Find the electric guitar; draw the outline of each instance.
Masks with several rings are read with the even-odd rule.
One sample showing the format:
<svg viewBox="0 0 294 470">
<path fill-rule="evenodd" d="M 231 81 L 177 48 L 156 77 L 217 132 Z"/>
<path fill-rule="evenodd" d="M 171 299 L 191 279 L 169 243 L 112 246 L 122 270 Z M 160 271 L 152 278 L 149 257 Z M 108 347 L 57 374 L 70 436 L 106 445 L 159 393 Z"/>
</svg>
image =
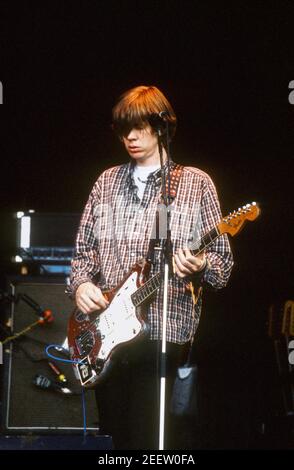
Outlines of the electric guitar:
<svg viewBox="0 0 294 470">
<path fill-rule="evenodd" d="M 106 309 L 86 315 L 76 308 L 70 317 L 68 325 L 68 336 L 69 352 L 74 364 L 75 374 L 81 385 L 87 388 L 95 387 L 105 376 L 110 367 L 113 354 L 122 346 L 147 334 L 149 327 L 144 315 L 144 307 L 160 287 L 162 279 L 162 272 L 157 273 L 147 280 L 150 269 L 149 263 L 145 262 L 142 266 L 137 263 L 131 271 L 117 287 L 111 291 L 103 292 L 109 303 Z M 190 249 L 195 256 L 200 253 L 213 243 L 218 237 L 226 233 L 234 236 L 243 228 L 245 221 L 254 221 L 261 211 L 256 203 L 251 203 L 231 213 L 223 219 L 201 239 L 196 250 Z"/>
</svg>

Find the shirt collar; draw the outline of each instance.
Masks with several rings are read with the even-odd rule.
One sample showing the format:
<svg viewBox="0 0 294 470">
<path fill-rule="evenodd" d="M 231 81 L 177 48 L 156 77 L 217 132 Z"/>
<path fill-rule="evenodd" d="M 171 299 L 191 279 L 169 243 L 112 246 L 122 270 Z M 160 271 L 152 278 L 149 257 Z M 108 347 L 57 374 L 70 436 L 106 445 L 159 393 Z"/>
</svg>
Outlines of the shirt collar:
<svg viewBox="0 0 294 470">
<path fill-rule="evenodd" d="M 127 176 L 126 183 L 130 190 L 131 189 L 135 186 L 133 174 L 135 165 L 136 164 L 132 161 L 127 164 Z M 159 168 L 148 176 L 148 180 L 149 178 L 154 183 L 157 188 L 161 185 L 161 168 Z M 166 160 L 163 166 L 165 174 L 166 175 L 167 175 L 168 165 L 168 161 Z M 175 163 L 171 158 L 170 160 L 170 170 L 171 170 L 175 167 Z"/>
</svg>

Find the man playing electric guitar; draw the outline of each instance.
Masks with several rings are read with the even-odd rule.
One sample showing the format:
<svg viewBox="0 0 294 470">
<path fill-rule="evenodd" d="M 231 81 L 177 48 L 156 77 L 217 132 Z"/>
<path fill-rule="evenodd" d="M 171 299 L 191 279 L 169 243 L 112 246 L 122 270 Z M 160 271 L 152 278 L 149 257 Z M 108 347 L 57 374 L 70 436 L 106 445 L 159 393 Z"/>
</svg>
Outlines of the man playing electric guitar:
<svg viewBox="0 0 294 470">
<path fill-rule="evenodd" d="M 146 258 L 153 232 L 156 209 L 161 199 L 161 175 L 158 142 L 158 131 L 153 127 L 152 116 L 164 113 L 169 122 L 170 138 L 174 136 L 176 128 L 176 116 L 169 102 L 157 88 L 152 86 L 139 86 L 124 93 L 113 109 L 113 129 L 123 143 L 131 162 L 105 170 L 98 178 L 91 192 L 83 213 L 76 241 L 76 253 L 72 262 L 71 281 L 69 291 L 82 315 L 107 309 L 110 299 L 103 293 L 119 286 L 139 259 Z M 197 297 L 195 306 L 191 293 L 191 282 L 197 292 L 200 286 L 208 284 L 217 289 L 226 287 L 233 264 L 232 256 L 227 236 L 219 236 L 203 250 L 195 254 L 188 247 L 193 246 L 193 241 L 211 231 L 221 219 L 220 207 L 215 187 L 210 177 L 202 171 L 194 167 L 183 167 L 178 173 L 178 179 L 172 205 L 171 228 L 173 247 L 174 274 L 169 281 L 169 291 L 167 313 L 167 402 L 179 359 L 196 332 L 201 312 L 201 294 Z M 121 351 L 109 375 L 96 386 L 96 392 L 101 432 L 112 435 L 115 449 L 156 449 L 158 440 L 158 374 L 157 363 L 158 343 L 161 337 L 162 290 L 158 289 L 156 295 L 147 307 L 146 323 L 150 328 L 142 341 L 130 341 Z M 182 445 L 177 440 L 177 430 L 173 429 L 173 419 L 167 411 L 167 448 L 178 448 Z M 156 258 L 151 267 L 150 277 L 156 275 L 161 268 Z M 171 171 L 177 181 L 177 164 L 171 161 Z M 166 172 L 166 145 L 162 153 Z M 107 323 L 107 315 L 102 320 Z M 81 344 L 85 340 L 81 334 Z"/>
</svg>

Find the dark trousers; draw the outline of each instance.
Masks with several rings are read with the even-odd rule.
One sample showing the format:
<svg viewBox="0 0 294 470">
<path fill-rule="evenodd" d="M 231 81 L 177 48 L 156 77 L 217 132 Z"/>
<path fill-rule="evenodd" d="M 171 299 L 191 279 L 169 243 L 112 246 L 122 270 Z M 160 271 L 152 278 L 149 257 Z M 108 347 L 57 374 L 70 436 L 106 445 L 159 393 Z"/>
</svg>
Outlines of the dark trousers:
<svg viewBox="0 0 294 470">
<path fill-rule="evenodd" d="M 100 383 L 96 389 L 96 397 L 99 415 L 100 433 L 112 435 L 114 449 L 158 449 L 159 431 L 159 390 L 160 386 L 158 360 L 158 351 L 160 343 L 148 340 L 141 340 L 125 347 L 123 352 L 121 351 L 114 362 L 113 367 L 107 378 L 104 382 Z M 171 392 L 177 368 L 185 351 L 185 346 L 167 343 L 166 394 L 165 449 L 187 448 L 183 440 L 184 434 L 181 429 L 185 424 L 173 418 L 169 411 Z"/>
</svg>

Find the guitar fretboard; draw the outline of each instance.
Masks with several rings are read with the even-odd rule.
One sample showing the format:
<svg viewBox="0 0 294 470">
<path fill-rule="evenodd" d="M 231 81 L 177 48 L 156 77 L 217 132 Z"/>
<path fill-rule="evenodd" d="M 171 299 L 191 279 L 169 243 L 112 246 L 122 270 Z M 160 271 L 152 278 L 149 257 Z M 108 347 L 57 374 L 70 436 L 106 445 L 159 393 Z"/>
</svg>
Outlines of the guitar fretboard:
<svg viewBox="0 0 294 470">
<path fill-rule="evenodd" d="M 200 253 L 204 250 L 210 245 L 221 235 L 217 227 L 215 227 L 208 232 L 201 238 L 200 243 L 197 249 L 191 249 L 192 254 L 196 256 L 196 255 Z"/>
<path fill-rule="evenodd" d="M 148 301 L 160 286 L 162 277 L 162 273 L 158 273 L 152 277 L 142 286 L 134 293 L 133 293 L 131 297 L 134 305 L 138 307 L 144 303 L 144 302 Z M 217 227 L 212 228 L 206 235 L 201 238 L 198 248 L 195 250 L 191 249 L 191 251 L 195 256 L 205 249 L 211 244 L 221 235 Z"/>
<path fill-rule="evenodd" d="M 137 307 L 139 306 L 148 300 L 156 291 L 160 286 L 161 282 L 161 273 L 159 272 L 148 280 L 146 281 L 144 285 L 137 289 L 137 291 L 132 294 L 131 297 L 134 305 Z"/>
</svg>

